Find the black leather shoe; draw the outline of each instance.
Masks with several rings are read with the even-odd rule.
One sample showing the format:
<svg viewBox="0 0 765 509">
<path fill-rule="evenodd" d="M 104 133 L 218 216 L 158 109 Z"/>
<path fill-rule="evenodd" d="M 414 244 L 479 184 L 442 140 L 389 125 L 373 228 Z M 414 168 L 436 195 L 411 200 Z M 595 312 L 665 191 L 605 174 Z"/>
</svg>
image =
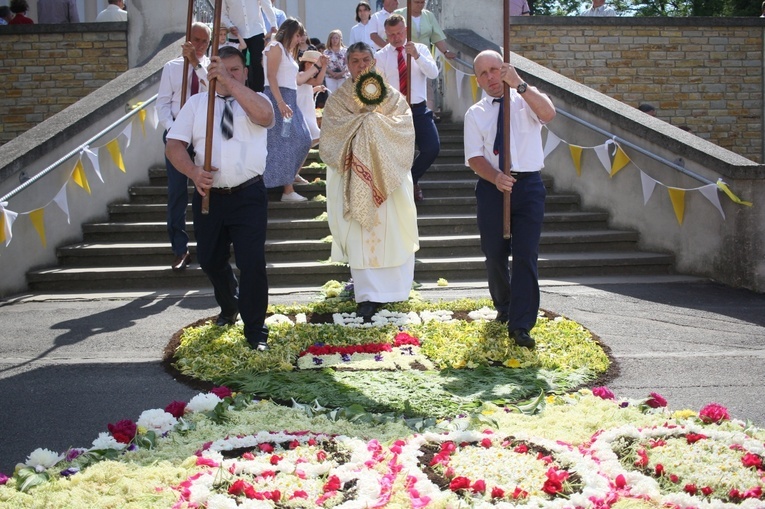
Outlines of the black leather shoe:
<svg viewBox="0 0 765 509">
<path fill-rule="evenodd" d="M 269 348 L 266 341 L 267 340 L 247 340 L 251 348 L 256 351 L 263 352 L 268 350 Z"/>
<path fill-rule="evenodd" d="M 236 323 L 238 317 L 238 313 L 234 313 L 233 315 L 228 316 L 220 314 L 216 320 L 215 325 L 221 327 L 232 325 Z"/>
<path fill-rule="evenodd" d="M 372 317 L 380 307 L 383 304 L 376 302 L 366 301 L 358 304 L 356 313 L 358 317 L 362 317 L 365 322 L 371 322 Z"/>
<path fill-rule="evenodd" d="M 175 257 L 171 266 L 173 271 L 181 271 L 186 269 L 191 260 L 191 256 L 188 251 L 183 255 Z"/>
<path fill-rule="evenodd" d="M 505 313 L 498 313 L 494 321 L 499 323 L 506 324 L 507 323 L 509 319 L 507 314 Z"/>
<path fill-rule="evenodd" d="M 421 202 L 424 200 L 424 196 L 419 184 L 414 184 L 413 190 L 415 203 L 416 202 Z"/>
<path fill-rule="evenodd" d="M 535 349 L 535 341 L 529 334 L 525 329 L 517 329 L 509 333 L 510 337 L 515 340 L 516 345 L 530 349 Z"/>
</svg>

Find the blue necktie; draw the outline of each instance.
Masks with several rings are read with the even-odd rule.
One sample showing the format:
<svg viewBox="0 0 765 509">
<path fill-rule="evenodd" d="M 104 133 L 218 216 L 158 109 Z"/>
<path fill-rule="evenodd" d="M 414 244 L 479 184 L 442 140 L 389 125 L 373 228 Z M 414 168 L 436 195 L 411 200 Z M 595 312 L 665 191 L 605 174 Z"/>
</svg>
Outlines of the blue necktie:
<svg viewBox="0 0 765 509">
<path fill-rule="evenodd" d="M 503 117 L 504 103 L 503 98 L 494 98 L 492 103 L 499 103 L 499 111 L 497 121 L 497 125 L 496 134 L 493 147 L 494 154 L 499 156 L 499 170 L 504 172 L 504 152 L 503 148 L 504 142 L 504 126 Z"/>
</svg>

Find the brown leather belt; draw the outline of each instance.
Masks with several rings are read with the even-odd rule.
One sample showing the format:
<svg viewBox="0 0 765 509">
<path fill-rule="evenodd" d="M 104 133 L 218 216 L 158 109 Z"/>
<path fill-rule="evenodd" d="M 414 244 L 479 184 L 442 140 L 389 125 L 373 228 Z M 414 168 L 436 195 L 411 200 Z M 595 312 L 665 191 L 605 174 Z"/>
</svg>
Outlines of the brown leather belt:
<svg viewBox="0 0 765 509">
<path fill-rule="evenodd" d="M 210 188 L 210 192 L 214 194 L 222 194 L 229 195 L 252 185 L 262 180 L 262 174 L 252 178 L 237 186 L 225 188 L 216 187 Z"/>
</svg>

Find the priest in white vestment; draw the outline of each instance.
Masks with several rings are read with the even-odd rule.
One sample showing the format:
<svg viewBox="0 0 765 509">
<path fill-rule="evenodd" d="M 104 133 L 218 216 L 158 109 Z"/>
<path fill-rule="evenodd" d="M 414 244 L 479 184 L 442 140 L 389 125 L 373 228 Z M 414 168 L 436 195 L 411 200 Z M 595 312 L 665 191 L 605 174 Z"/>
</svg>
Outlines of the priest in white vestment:
<svg viewBox="0 0 765 509">
<path fill-rule="evenodd" d="M 410 169 L 414 155 L 415 136 L 411 110 L 401 94 L 385 83 L 379 74 L 373 72 L 374 52 L 366 43 L 357 43 L 348 48 L 346 56 L 351 77 L 328 99 L 322 116 L 321 157 L 327 165 L 327 211 L 332 238 L 332 261 L 349 263 L 358 307 L 357 314 L 368 320 L 383 303 L 407 300 L 413 282 L 414 254 L 419 248 L 417 217 Z"/>
</svg>

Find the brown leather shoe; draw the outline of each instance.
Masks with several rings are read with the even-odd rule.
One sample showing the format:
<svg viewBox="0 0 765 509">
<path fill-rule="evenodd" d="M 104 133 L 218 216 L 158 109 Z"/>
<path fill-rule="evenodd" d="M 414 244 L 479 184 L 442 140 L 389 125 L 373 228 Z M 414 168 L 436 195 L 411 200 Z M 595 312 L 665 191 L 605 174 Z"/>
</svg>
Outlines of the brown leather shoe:
<svg viewBox="0 0 765 509">
<path fill-rule="evenodd" d="M 420 184 L 414 184 L 414 198 L 415 202 L 420 202 L 424 200 L 423 192 L 422 191 L 419 185 Z"/>
<path fill-rule="evenodd" d="M 180 271 L 185 270 L 188 265 L 191 261 L 191 254 L 187 251 L 184 255 L 175 257 L 171 266 L 173 271 Z"/>
</svg>

